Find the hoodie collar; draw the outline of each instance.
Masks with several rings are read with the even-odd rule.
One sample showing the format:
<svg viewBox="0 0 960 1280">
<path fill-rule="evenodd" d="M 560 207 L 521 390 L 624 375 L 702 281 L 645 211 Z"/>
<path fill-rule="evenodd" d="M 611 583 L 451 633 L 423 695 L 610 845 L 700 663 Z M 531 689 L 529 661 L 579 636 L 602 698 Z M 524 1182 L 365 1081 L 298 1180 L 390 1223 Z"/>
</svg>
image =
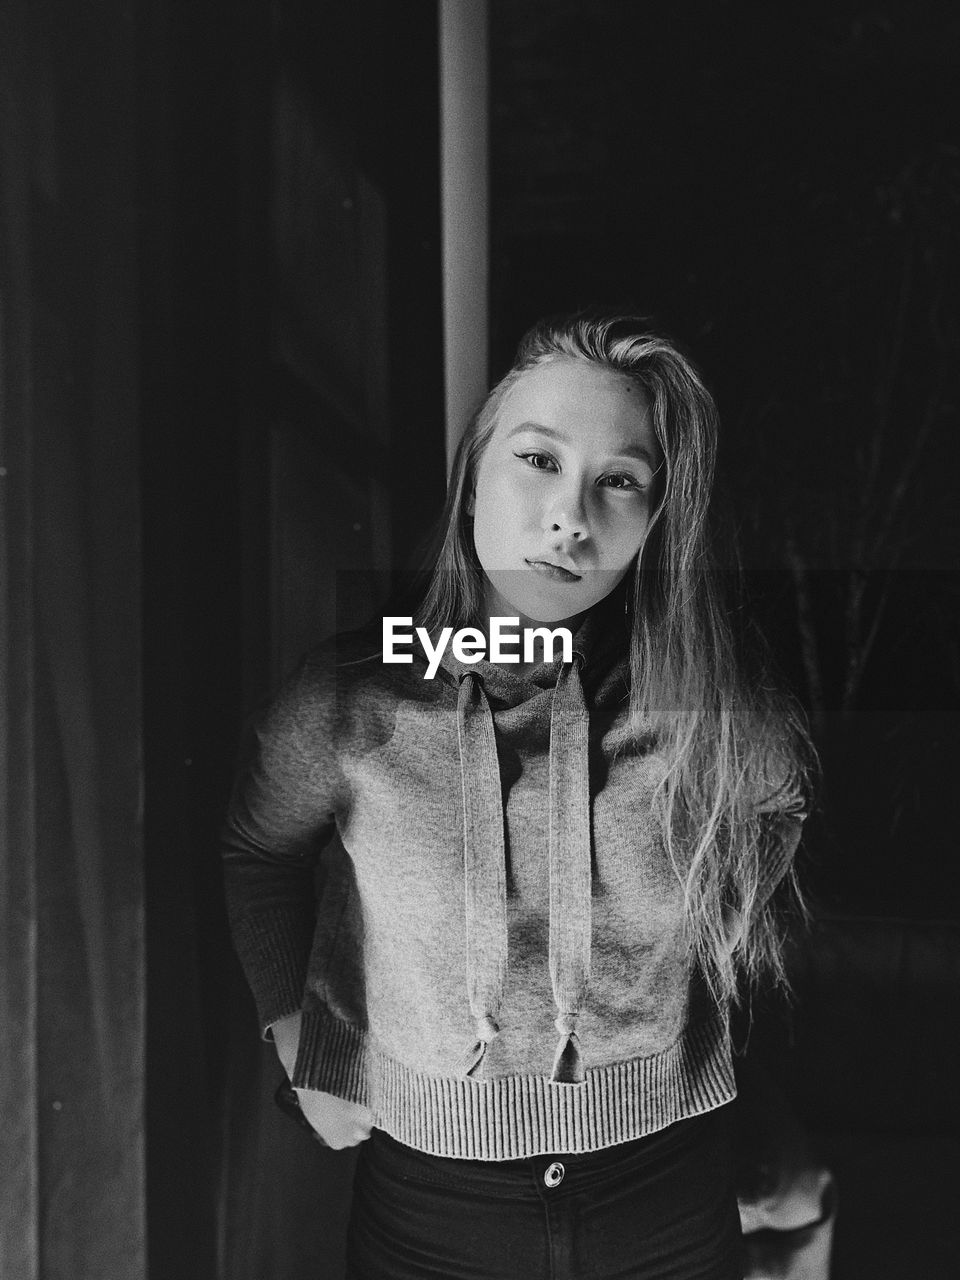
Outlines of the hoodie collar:
<svg viewBox="0 0 960 1280">
<path fill-rule="evenodd" d="M 627 638 L 624 617 L 622 590 L 617 590 L 585 614 L 572 638 L 573 655 L 585 676 L 585 682 L 594 692 L 603 676 L 609 673 L 611 667 L 624 667 Z M 466 674 L 471 673 L 480 680 L 488 696 L 498 703 L 511 707 L 527 700 L 541 690 L 556 687 L 564 664 L 559 657 L 551 662 L 543 662 L 521 674 L 511 664 L 496 664 L 485 658 L 470 664 L 462 663 L 453 655 L 452 646 L 448 645 L 441 659 L 441 668 L 451 676 L 454 683 L 459 685 Z"/>
</svg>

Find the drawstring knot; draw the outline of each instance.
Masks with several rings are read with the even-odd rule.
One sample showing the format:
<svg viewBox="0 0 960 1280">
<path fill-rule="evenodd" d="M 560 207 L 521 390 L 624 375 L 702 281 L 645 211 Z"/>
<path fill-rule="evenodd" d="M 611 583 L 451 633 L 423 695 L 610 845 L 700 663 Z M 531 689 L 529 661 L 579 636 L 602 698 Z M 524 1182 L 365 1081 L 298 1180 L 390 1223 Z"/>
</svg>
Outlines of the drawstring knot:
<svg viewBox="0 0 960 1280">
<path fill-rule="evenodd" d="M 499 1026 L 493 1018 L 488 1015 L 483 1015 L 476 1020 L 476 1032 L 478 1041 L 487 1044 L 493 1041 L 499 1033 Z"/>
<path fill-rule="evenodd" d="M 575 1032 L 578 1019 L 578 1014 L 562 1013 L 555 1020 L 554 1025 L 558 1032 L 562 1036 L 567 1036 L 571 1035 Z"/>
<path fill-rule="evenodd" d="M 475 1019 L 475 1042 L 463 1057 L 458 1066 L 458 1074 L 466 1076 L 472 1076 L 480 1065 L 485 1055 L 487 1047 L 499 1034 L 500 1028 L 496 1021 L 488 1015 L 482 1015 Z"/>
<path fill-rule="evenodd" d="M 579 1038 L 572 1029 L 569 1033 L 562 1033 L 556 1049 L 551 1076 L 552 1083 L 576 1085 L 582 1084 L 585 1077 Z M 559 1025 L 563 1019 L 557 1019 L 555 1025 Z"/>
</svg>

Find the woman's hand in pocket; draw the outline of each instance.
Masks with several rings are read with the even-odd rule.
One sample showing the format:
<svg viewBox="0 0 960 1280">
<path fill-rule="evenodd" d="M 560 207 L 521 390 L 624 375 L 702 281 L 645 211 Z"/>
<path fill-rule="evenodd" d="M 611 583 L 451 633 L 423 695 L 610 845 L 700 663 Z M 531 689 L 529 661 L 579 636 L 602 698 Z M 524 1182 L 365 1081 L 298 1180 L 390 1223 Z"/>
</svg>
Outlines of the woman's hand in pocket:
<svg viewBox="0 0 960 1280">
<path fill-rule="evenodd" d="M 358 1145 L 369 1138 L 375 1117 L 368 1108 L 321 1091 L 297 1088 L 296 1093 L 304 1116 L 327 1145 L 335 1150 Z"/>
<path fill-rule="evenodd" d="M 337 1149 L 358 1145 L 369 1137 L 375 1117 L 368 1108 L 321 1091 L 297 1088 L 296 1093 L 302 1115 L 327 1146 Z M 277 1052 L 288 1078 L 293 1078 L 301 1029 L 301 1012 L 296 1012 L 273 1023 L 271 1029 Z"/>
</svg>

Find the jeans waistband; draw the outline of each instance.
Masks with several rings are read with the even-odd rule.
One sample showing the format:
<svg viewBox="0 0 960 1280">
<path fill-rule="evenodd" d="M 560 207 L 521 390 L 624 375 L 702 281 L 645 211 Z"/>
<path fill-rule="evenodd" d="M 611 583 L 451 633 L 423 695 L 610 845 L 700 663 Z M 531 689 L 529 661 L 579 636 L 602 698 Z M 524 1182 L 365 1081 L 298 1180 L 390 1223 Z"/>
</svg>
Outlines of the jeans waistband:
<svg viewBox="0 0 960 1280">
<path fill-rule="evenodd" d="M 514 1195 L 539 1186 L 548 1167 L 558 1162 L 564 1166 L 563 1191 L 568 1194 L 586 1185 L 593 1186 L 607 1179 L 659 1174 L 665 1164 L 687 1159 L 702 1144 L 710 1145 L 718 1140 L 720 1129 L 727 1124 L 726 1107 L 688 1118 L 639 1139 L 584 1153 L 550 1153 L 502 1161 L 463 1160 L 424 1153 L 399 1142 L 383 1131 L 375 1128 L 367 1144 L 371 1149 L 367 1155 L 393 1177 L 497 1194 Z"/>
</svg>

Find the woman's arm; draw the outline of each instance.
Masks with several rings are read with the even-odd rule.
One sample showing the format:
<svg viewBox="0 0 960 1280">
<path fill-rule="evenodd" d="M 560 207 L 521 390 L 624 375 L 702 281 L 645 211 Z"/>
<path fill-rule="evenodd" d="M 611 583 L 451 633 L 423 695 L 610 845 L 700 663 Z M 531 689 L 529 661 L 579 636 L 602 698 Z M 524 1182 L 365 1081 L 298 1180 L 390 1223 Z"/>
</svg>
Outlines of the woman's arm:
<svg viewBox="0 0 960 1280">
<path fill-rule="evenodd" d="M 805 812 L 777 812 L 761 814 L 761 861 L 756 908 L 760 909 L 769 901 L 777 887 L 790 870 L 800 841 Z"/>
<path fill-rule="evenodd" d="M 252 729 L 244 762 L 238 773 L 222 834 L 222 850 L 229 917 L 235 945 L 257 1004 L 264 1038 L 273 1039 L 287 1077 L 293 1079 L 300 1037 L 302 1000 L 315 923 L 314 875 L 319 852 L 335 830 L 335 815 L 344 793 L 336 751 L 333 692 L 321 668 L 307 660 Z M 296 1089 L 303 1115 L 328 1146 L 337 1149 L 358 1144 L 368 1137 L 375 1117 L 367 1108 L 317 1090 Z"/>
<path fill-rule="evenodd" d="M 314 876 L 321 849 L 335 831 L 335 816 L 344 792 L 336 749 L 332 709 L 336 702 L 320 666 L 305 661 L 250 732 L 222 831 L 221 845 L 228 912 L 234 944 L 254 995 L 264 1038 L 272 1038 L 271 1026 L 301 1008 L 316 916 Z"/>
<path fill-rule="evenodd" d="M 760 871 L 756 908 L 762 908 L 791 867 L 801 836 L 803 824 L 808 814 L 810 799 L 804 777 L 790 759 L 772 749 L 767 759 L 763 778 L 758 784 L 753 810 L 760 823 Z"/>
</svg>

